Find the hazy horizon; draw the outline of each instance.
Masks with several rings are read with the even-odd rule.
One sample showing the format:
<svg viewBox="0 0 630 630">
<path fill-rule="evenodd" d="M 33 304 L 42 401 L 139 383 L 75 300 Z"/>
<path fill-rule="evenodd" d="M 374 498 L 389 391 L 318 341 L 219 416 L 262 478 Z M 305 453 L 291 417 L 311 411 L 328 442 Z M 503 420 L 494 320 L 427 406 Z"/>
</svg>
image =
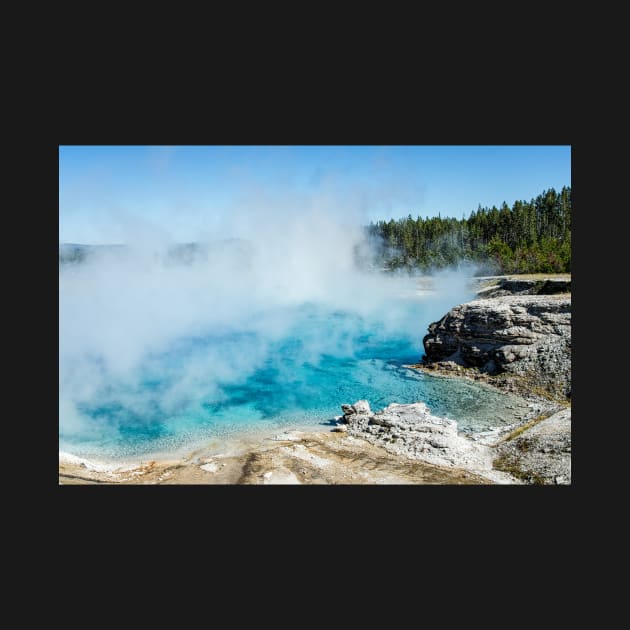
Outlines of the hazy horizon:
<svg viewBox="0 0 630 630">
<path fill-rule="evenodd" d="M 182 243 L 212 239 L 217 233 L 229 237 L 230 216 L 263 199 L 280 199 L 290 213 L 299 214 L 310 205 L 334 201 L 340 213 L 351 207 L 359 224 L 412 216 L 466 217 L 479 206 L 490 207 L 521 200 L 528 201 L 546 189 L 571 185 L 571 146 L 472 146 L 59 146 L 59 242 L 86 244 L 128 244 L 138 231 Z"/>
</svg>

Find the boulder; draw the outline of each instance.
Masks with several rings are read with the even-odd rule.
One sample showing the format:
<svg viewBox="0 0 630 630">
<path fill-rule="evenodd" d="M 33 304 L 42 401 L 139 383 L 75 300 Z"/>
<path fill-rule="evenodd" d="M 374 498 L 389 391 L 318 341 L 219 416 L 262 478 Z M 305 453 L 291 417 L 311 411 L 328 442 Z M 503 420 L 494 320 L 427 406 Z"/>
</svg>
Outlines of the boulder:
<svg viewBox="0 0 630 630">
<path fill-rule="evenodd" d="M 451 372 L 453 364 L 475 368 L 484 373 L 491 375 L 503 374 L 521 379 L 523 387 L 540 388 L 555 397 L 570 397 L 571 383 L 571 296 L 520 295 L 480 299 L 456 306 L 437 322 L 430 324 L 428 333 L 423 340 L 426 355 L 423 361 L 426 366 L 433 366 L 448 362 Z"/>
</svg>

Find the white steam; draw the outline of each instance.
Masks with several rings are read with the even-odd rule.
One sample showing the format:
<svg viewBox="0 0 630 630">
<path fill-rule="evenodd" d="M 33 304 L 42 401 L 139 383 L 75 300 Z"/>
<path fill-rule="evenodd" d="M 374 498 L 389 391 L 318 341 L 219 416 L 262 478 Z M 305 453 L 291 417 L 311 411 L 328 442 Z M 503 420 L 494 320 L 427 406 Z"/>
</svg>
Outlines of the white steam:
<svg viewBox="0 0 630 630">
<path fill-rule="evenodd" d="M 355 246 L 361 245 L 366 219 L 350 199 L 323 195 L 316 199 L 294 195 L 278 199 L 253 189 L 240 200 L 239 206 L 203 237 L 202 250 L 191 253 L 186 262 L 167 254 L 175 244 L 163 230 L 135 221 L 126 221 L 123 231 L 128 247 L 93 253 L 81 264 L 61 265 L 59 278 L 60 312 L 60 434 L 97 436 L 102 427 L 81 410 L 83 405 L 112 403 L 111 392 L 115 390 L 115 402 L 142 416 L 157 407 L 166 416 L 215 394 L 219 396 L 222 384 L 242 382 L 267 360 L 277 361 L 280 379 L 290 380 L 292 370 L 270 351 L 274 343 L 290 335 L 296 323 L 296 308 L 310 304 L 323 313 L 348 312 L 360 318 L 375 318 L 382 322 L 386 334 L 407 334 L 417 338 L 420 359 L 422 338 L 429 323 L 440 318 L 449 308 L 472 297 L 467 283 L 471 269 L 434 275 L 433 292 L 419 297 L 417 279 L 358 270 L 355 263 Z M 325 317 L 310 329 L 301 329 L 301 360 L 317 362 L 322 354 L 351 355 L 355 349 L 348 321 L 341 327 L 327 324 Z M 146 392 L 146 380 L 154 368 L 156 382 L 169 370 L 168 386 L 157 395 Z M 183 345 L 189 349 L 184 360 L 175 360 L 166 369 L 159 356 Z"/>
</svg>

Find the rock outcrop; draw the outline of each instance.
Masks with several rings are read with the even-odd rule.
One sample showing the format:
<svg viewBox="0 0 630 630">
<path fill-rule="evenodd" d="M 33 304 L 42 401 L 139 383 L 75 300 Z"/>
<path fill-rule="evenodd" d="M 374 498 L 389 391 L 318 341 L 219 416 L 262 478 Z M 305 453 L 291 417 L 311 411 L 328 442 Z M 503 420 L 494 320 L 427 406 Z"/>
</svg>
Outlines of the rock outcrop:
<svg viewBox="0 0 630 630">
<path fill-rule="evenodd" d="M 516 427 L 491 430 L 472 438 L 458 433 L 456 422 L 432 415 L 424 403 L 392 404 L 378 412 L 372 412 L 367 401 L 362 400 L 350 405 L 341 405 L 345 415 L 338 420 L 347 426 L 349 435 L 364 439 L 395 454 L 435 465 L 466 470 L 497 483 L 571 484 L 571 412 L 570 408 L 531 421 Z"/>
<path fill-rule="evenodd" d="M 490 446 L 472 440 L 458 433 L 456 421 L 432 415 L 424 403 L 399 404 L 394 403 L 377 412 L 372 412 L 367 401 L 361 400 L 351 405 L 342 405 L 343 415 L 339 422 L 347 423 L 349 435 L 361 438 L 382 447 L 395 454 L 441 466 L 465 469 L 497 483 L 519 483 L 512 475 L 493 469 L 492 463 L 494 455 Z"/>
<path fill-rule="evenodd" d="M 571 483 L 571 409 L 569 408 L 558 412 L 512 438 L 501 443 L 495 448 L 497 456 L 493 464 L 498 469 L 508 472 L 527 483 L 550 484 L 560 484 L 565 485 Z"/>
<path fill-rule="evenodd" d="M 495 384 L 523 393 L 543 392 L 556 398 L 571 398 L 571 296 L 513 295 L 476 300 L 456 306 L 439 321 L 431 324 L 423 342 L 426 354 L 423 360 L 424 366 L 448 370 L 459 367 L 474 368 L 484 374 L 504 377 L 495 379 Z"/>
<path fill-rule="evenodd" d="M 508 295 L 549 295 L 567 293 L 571 293 L 571 278 L 549 278 L 539 279 L 500 277 L 492 284 L 478 290 L 477 294 L 479 298 L 483 298 L 498 297 Z"/>
</svg>

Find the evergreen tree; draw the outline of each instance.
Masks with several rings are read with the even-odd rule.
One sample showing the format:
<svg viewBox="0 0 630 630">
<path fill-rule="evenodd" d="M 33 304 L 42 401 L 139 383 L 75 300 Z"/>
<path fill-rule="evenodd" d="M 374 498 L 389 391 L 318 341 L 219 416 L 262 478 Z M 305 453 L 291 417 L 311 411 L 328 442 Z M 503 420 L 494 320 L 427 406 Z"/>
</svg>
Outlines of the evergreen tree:
<svg viewBox="0 0 630 630">
<path fill-rule="evenodd" d="M 381 263 L 388 269 L 413 268 L 424 270 L 452 265 L 465 261 L 488 262 L 504 273 L 569 272 L 571 264 L 571 225 L 572 203 L 571 188 L 566 186 L 558 194 L 552 187 L 528 202 L 521 200 L 515 201 L 511 208 L 504 201 L 500 208 L 482 208 L 480 204 L 476 211 L 472 211 L 467 219 L 443 218 L 439 212 L 437 216 L 413 219 L 411 214 L 400 220 L 379 221 L 368 226 L 368 234 L 374 238 L 380 238 L 384 246 Z"/>
</svg>

